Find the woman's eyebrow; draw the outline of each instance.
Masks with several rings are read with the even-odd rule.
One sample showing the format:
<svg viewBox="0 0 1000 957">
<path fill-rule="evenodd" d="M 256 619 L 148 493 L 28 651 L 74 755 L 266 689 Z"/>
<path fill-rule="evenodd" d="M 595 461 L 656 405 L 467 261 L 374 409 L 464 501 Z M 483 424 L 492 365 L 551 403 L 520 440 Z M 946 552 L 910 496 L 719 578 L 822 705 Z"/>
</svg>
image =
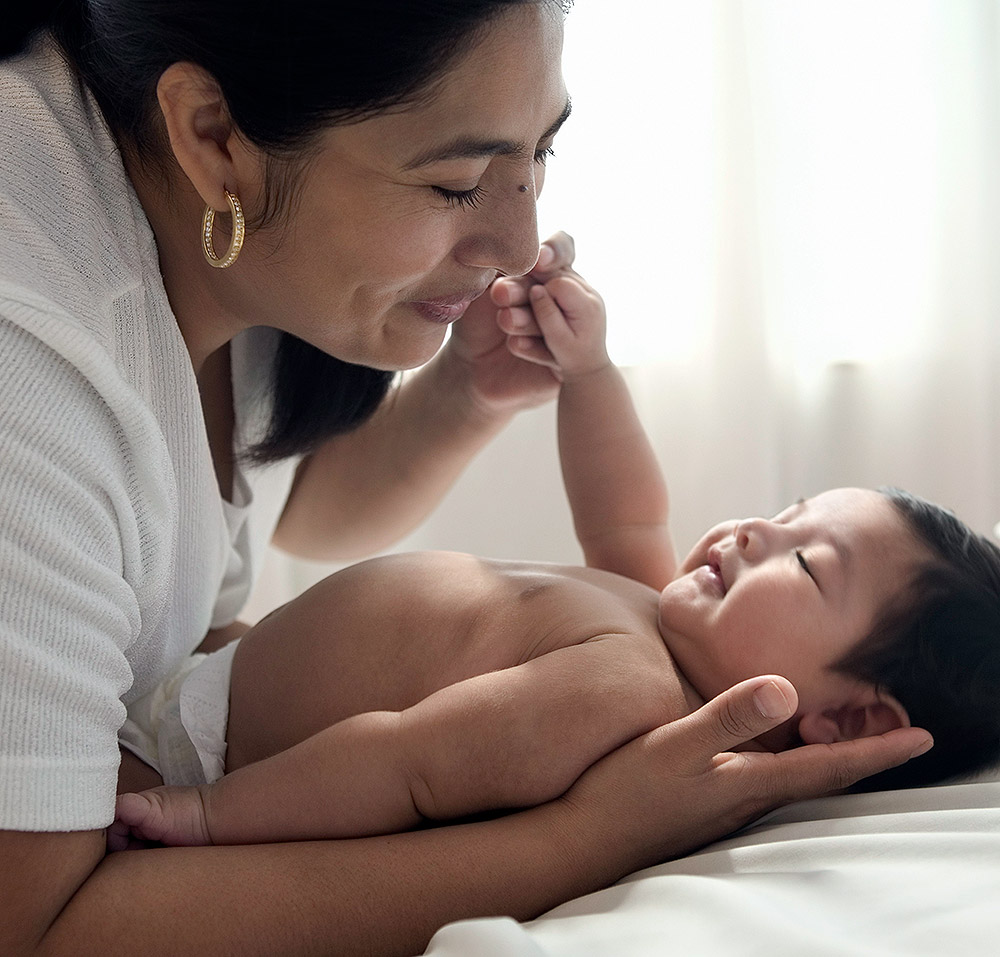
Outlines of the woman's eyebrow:
<svg viewBox="0 0 1000 957">
<path fill-rule="evenodd" d="M 501 139 L 482 139 L 471 137 L 460 137 L 446 144 L 434 147 L 422 153 L 404 165 L 403 170 L 410 171 L 433 163 L 456 159 L 471 159 L 489 157 L 497 155 L 526 155 L 529 151 L 527 144 Z M 560 115 L 540 137 L 539 143 L 555 135 L 568 118 L 572 109 L 571 102 L 568 98 Z"/>
</svg>

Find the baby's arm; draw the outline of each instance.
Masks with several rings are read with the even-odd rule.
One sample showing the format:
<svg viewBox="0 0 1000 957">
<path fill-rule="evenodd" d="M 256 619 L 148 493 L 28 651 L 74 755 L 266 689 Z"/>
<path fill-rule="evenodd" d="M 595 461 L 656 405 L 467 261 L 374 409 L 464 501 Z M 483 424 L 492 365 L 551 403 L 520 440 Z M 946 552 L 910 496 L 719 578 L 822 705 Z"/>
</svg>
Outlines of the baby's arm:
<svg viewBox="0 0 1000 957">
<path fill-rule="evenodd" d="M 651 671 L 649 664 L 632 653 L 626 636 L 610 635 L 554 651 L 519 666 L 468 679 L 439 690 L 403 712 L 369 712 L 343 720 L 287 750 L 234 771 L 212 785 L 195 788 L 163 788 L 119 798 L 118 819 L 108 839 L 112 850 L 128 845 L 128 835 L 171 844 L 237 844 L 363 836 L 411 829 L 422 821 L 450 819 L 486 810 L 531 806 L 559 796 L 594 761 L 634 737 L 680 715 L 662 689 L 641 677 Z"/>
<path fill-rule="evenodd" d="M 576 531 L 588 565 L 625 575 L 660 589 L 675 576 L 676 559 L 668 524 L 668 493 L 659 464 L 637 414 L 622 374 L 609 359 L 605 345 L 605 310 L 601 297 L 578 276 L 568 272 L 530 290 L 530 319 L 522 308 L 519 318 L 522 334 L 511 341 L 512 351 L 531 361 L 549 365 L 561 380 L 558 411 L 560 459 Z"/>
<path fill-rule="evenodd" d="M 412 829 L 422 819 L 410 795 L 400 734 L 402 712 L 368 712 L 345 719 L 293 747 L 258 762 L 241 767 L 213 783 L 196 787 L 165 786 L 118 797 L 115 822 L 107 835 L 109 850 L 125 850 L 132 837 L 171 845 L 250 844 L 302 839 L 360 837 Z"/>
</svg>

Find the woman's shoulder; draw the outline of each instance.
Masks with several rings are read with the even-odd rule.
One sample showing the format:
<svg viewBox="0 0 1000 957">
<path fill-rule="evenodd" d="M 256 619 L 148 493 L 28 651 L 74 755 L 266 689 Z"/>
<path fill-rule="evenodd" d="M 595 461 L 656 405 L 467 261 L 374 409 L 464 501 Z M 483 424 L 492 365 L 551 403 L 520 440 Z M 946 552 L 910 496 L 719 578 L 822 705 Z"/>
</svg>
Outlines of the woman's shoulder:
<svg viewBox="0 0 1000 957">
<path fill-rule="evenodd" d="M 152 233 L 126 174 L 117 147 L 93 101 L 51 39 L 42 38 L 23 55 L 0 65 L 0 154 L 6 158 L 0 171 L 0 321 L 9 324 L 4 336 L 9 348 L 33 356 L 38 376 L 57 375 L 59 363 L 67 364 L 94 391 L 128 435 L 153 436 L 170 420 L 189 421 L 198 409 L 198 393 L 187 354 L 162 285 Z M 46 364 L 31 342 L 41 342 L 56 357 Z"/>
<path fill-rule="evenodd" d="M 114 324 L 114 304 L 141 290 L 151 275 L 160 284 L 152 233 L 125 172 L 120 153 L 93 100 L 51 39 L 42 37 L 24 55 L 0 64 L 0 155 L 4 156 L 0 187 L 0 297 L 17 301 L 27 297 L 46 302 L 93 336 L 110 335 Z"/>
</svg>

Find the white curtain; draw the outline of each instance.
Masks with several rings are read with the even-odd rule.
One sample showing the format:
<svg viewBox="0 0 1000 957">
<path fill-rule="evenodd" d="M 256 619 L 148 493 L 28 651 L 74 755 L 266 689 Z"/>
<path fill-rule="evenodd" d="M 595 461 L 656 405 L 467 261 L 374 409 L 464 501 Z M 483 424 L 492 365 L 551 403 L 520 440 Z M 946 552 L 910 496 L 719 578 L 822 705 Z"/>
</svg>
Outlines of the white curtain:
<svg viewBox="0 0 1000 957">
<path fill-rule="evenodd" d="M 606 296 L 613 357 L 625 368 L 671 487 L 675 535 L 682 551 L 710 524 L 727 517 L 770 513 L 800 496 L 838 485 L 899 485 L 953 508 L 977 529 L 989 533 L 1000 516 L 1000 365 L 1000 8 L 994 0 L 578 0 L 567 22 L 565 69 L 575 113 L 558 138 L 539 212 L 543 234 L 563 227 L 577 238 L 579 268 Z M 459 549 L 494 556 L 579 561 L 558 472 L 553 408 L 525 414 L 474 462 L 437 512 L 399 547 Z M 263 611 L 328 570 L 274 560 L 249 613 Z"/>
</svg>

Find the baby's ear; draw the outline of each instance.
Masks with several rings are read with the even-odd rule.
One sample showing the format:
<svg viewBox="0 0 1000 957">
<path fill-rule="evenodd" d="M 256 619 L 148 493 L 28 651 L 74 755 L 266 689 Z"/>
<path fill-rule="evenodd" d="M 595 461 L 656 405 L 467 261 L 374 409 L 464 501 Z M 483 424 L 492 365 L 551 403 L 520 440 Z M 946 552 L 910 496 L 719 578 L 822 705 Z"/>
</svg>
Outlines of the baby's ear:
<svg viewBox="0 0 1000 957">
<path fill-rule="evenodd" d="M 883 693 L 864 702 L 855 702 L 821 711 L 809 711 L 800 718 L 798 729 L 802 741 L 807 744 L 836 742 L 877 735 L 902 727 L 909 727 L 911 723 L 906 709 L 892 696 Z"/>
</svg>

